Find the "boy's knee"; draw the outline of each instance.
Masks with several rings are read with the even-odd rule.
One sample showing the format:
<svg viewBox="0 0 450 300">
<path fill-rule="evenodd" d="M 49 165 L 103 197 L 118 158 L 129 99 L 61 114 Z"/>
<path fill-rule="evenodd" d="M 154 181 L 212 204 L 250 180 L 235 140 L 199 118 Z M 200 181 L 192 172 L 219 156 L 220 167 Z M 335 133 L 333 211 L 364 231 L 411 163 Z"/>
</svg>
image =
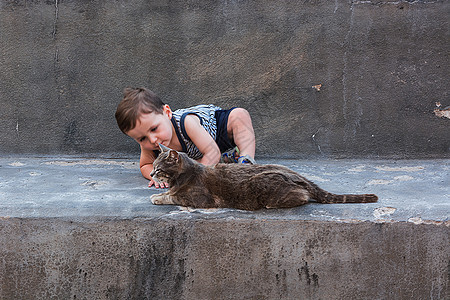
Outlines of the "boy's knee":
<svg viewBox="0 0 450 300">
<path fill-rule="evenodd" d="M 250 121 L 250 115 L 248 111 L 246 109 L 242 108 L 236 108 L 232 110 L 229 116 L 230 121 L 232 122 L 236 121 L 240 121 L 245 123 L 249 121 Z"/>
<path fill-rule="evenodd" d="M 250 135 L 254 135 L 254 132 L 250 115 L 246 109 L 242 108 L 236 108 L 231 111 L 229 116 L 227 129 L 230 139 L 236 140 L 237 136 L 244 134 L 244 136 Z"/>
</svg>

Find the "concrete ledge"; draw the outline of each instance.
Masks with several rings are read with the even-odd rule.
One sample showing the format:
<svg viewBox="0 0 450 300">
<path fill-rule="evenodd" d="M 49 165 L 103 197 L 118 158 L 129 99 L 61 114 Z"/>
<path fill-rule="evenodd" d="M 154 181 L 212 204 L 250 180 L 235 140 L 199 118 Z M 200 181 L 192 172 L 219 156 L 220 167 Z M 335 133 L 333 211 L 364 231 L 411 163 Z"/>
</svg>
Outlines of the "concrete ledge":
<svg viewBox="0 0 450 300">
<path fill-rule="evenodd" d="M 380 203 L 363 205 L 328 205 L 312 204 L 294 209 L 247 212 L 228 209 L 220 210 L 187 210 L 172 206 L 154 206 L 147 200 L 156 190 L 147 188 L 133 160 L 78 159 L 69 157 L 25 158 L 0 158 L 0 282 L 0 299 L 446 299 L 449 295 L 449 191 L 448 160 L 430 161 L 278 161 L 306 175 L 326 189 L 335 192 L 374 192 L 380 196 Z"/>
</svg>

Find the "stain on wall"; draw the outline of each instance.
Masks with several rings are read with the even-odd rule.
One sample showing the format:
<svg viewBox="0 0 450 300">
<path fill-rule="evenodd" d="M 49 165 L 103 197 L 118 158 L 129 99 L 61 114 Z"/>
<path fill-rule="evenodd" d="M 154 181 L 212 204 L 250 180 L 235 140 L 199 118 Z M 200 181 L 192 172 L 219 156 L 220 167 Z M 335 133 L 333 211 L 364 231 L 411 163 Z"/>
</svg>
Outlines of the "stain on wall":
<svg viewBox="0 0 450 300">
<path fill-rule="evenodd" d="M 442 108 L 442 106 L 440 102 L 438 102 L 436 103 L 436 107 L 434 110 L 434 114 L 438 117 L 442 118 L 446 118 L 450 119 L 450 106 L 448 106 L 444 108 Z"/>
</svg>

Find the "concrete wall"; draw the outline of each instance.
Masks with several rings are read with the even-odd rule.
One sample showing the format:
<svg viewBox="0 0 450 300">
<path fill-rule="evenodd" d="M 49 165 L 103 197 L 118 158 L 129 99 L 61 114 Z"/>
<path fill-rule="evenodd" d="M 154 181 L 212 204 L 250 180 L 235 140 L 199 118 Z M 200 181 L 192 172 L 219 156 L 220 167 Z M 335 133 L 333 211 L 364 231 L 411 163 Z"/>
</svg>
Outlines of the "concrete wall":
<svg viewBox="0 0 450 300">
<path fill-rule="evenodd" d="M 448 299 L 449 295 L 449 230 L 448 223 L 418 225 L 402 222 L 374 224 L 370 222 L 356 223 L 280 220 L 211 219 L 191 216 L 185 219 L 180 218 L 120 220 L 18 219 L 0 219 L 0 299 Z"/>
<path fill-rule="evenodd" d="M 108 155 L 137 154 L 138 147 L 118 131 L 113 115 L 123 88 L 127 86 L 145 86 L 153 90 L 175 109 L 201 103 L 213 103 L 227 107 L 238 105 L 251 111 L 257 136 L 257 156 L 326 157 L 450 157 L 449 119 L 437 117 L 433 112 L 438 101 L 444 107 L 449 105 L 449 37 L 448 20 L 450 5 L 449 1 L 343 1 L 128 1 L 1 1 L 0 5 L 0 154 L 67 154 L 102 153 Z M 312 86 L 321 85 L 320 91 Z"/>
</svg>

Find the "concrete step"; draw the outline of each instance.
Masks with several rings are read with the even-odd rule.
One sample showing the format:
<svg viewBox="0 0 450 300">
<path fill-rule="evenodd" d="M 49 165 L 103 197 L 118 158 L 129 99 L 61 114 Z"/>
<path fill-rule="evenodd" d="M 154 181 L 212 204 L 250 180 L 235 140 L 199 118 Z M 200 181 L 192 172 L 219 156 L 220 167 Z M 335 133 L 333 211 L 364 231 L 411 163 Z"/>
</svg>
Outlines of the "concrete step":
<svg viewBox="0 0 450 300">
<path fill-rule="evenodd" d="M 299 208 L 250 212 L 230 209 L 210 210 L 151 205 L 149 196 L 160 191 L 147 187 L 147 181 L 140 176 L 137 161 L 128 159 L 79 158 L 71 157 L 11 157 L 0 159 L 0 299 L 449 299 L 450 233 L 449 160 L 325 160 L 319 161 L 285 160 L 261 160 L 262 163 L 279 163 L 296 170 L 332 193 L 376 193 L 380 198 L 379 203 L 324 205 L 313 203 Z"/>
</svg>

